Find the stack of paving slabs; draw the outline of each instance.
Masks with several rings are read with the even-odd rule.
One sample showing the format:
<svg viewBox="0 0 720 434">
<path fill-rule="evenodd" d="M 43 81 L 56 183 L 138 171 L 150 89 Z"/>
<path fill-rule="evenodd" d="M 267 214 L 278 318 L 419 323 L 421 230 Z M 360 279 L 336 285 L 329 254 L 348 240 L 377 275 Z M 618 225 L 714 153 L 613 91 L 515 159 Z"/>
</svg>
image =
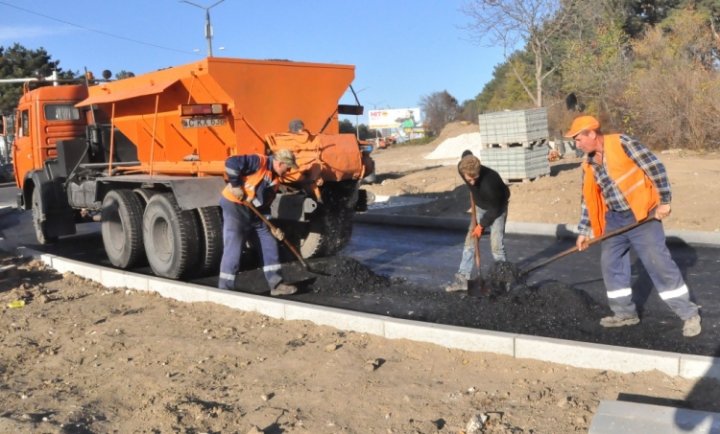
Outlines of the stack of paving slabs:
<svg viewBox="0 0 720 434">
<path fill-rule="evenodd" d="M 550 149 L 548 145 L 548 135 L 547 112 L 545 108 L 496 112 L 479 115 L 479 124 L 481 136 L 481 145 L 480 158 L 483 164 L 496 170 L 506 183 L 532 180 L 550 173 L 548 154 Z"/>
</svg>

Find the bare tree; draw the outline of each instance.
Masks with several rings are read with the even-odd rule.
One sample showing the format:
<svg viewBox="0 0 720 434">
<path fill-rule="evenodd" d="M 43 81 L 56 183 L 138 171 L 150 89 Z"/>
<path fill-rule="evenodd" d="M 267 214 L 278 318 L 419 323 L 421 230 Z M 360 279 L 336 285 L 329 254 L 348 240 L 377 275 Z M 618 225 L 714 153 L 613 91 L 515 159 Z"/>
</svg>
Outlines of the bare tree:
<svg viewBox="0 0 720 434">
<path fill-rule="evenodd" d="M 492 45 L 499 44 L 504 48 L 506 59 L 517 49 L 520 42 L 526 43 L 534 58 L 534 68 L 531 81 L 524 77 L 517 65 L 511 62 L 513 73 L 535 105 L 539 107 L 543 105 L 543 81 L 556 70 L 549 61 L 552 57 L 551 42 L 567 24 L 580 0 L 473 0 L 463 5 L 462 10 L 472 21 L 467 28 L 476 40 Z"/>
<path fill-rule="evenodd" d="M 439 134 L 443 127 L 448 123 L 456 120 L 460 113 L 460 108 L 457 99 L 446 91 L 436 92 L 422 98 L 420 104 L 424 114 L 424 121 L 423 123 L 425 130 L 434 135 Z"/>
</svg>

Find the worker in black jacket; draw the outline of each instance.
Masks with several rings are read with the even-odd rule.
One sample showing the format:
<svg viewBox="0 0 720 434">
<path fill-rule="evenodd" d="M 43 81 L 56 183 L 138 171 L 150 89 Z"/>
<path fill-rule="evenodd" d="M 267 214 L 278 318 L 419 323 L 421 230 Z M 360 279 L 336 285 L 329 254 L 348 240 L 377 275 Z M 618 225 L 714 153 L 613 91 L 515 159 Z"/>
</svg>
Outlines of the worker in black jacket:
<svg viewBox="0 0 720 434">
<path fill-rule="evenodd" d="M 478 239 L 482 236 L 485 228 L 490 228 L 491 249 L 494 260 L 498 262 L 506 260 L 504 241 L 505 226 L 507 218 L 508 204 L 510 196 L 510 190 L 496 171 L 486 166 L 482 166 L 481 161 L 468 150 L 463 153 L 458 166 L 458 171 L 461 177 L 466 183 L 469 189 L 475 209 L 477 221 L 471 221 L 466 237 L 459 269 L 455 276 L 455 280 L 446 288 L 447 292 L 468 290 L 468 281 L 473 275 L 473 260 Z"/>
</svg>

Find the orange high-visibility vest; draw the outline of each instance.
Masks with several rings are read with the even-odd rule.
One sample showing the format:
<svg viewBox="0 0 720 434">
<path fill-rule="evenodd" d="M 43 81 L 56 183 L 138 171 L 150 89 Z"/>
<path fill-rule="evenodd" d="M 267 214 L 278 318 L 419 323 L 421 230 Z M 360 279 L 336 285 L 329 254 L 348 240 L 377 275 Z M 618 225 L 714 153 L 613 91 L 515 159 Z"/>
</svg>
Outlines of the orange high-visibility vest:
<svg viewBox="0 0 720 434">
<path fill-rule="evenodd" d="M 278 190 L 279 185 L 273 171 L 267 168 L 268 156 L 258 154 L 260 161 L 260 168 L 255 172 L 244 177 L 244 183 L 242 187 L 245 194 L 244 201 L 252 202 L 256 195 L 256 188 L 263 180 L 267 180 L 269 185 L 274 191 Z M 233 203 L 243 204 L 243 201 L 239 200 L 231 191 L 231 185 L 228 183 L 222 192 L 222 196 Z"/>
<path fill-rule="evenodd" d="M 659 205 L 660 201 L 658 190 L 652 181 L 642 169 L 627 155 L 622 146 L 619 134 L 604 135 L 604 151 L 605 165 L 609 176 L 616 184 L 628 203 L 637 221 L 644 219 L 648 216 L 650 211 Z M 591 164 L 586 161 L 582 163 L 584 172 L 583 193 L 593 233 L 595 237 L 601 236 L 605 229 L 605 214 L 607 207 L 600 188 L 596 182 Z"/>
</svg>

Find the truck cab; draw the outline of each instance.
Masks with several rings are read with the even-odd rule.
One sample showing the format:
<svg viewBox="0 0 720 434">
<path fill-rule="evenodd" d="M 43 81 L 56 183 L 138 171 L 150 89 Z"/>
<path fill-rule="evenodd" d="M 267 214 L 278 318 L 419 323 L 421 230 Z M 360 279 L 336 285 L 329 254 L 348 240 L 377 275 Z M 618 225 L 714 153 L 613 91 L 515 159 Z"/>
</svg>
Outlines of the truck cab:
<svg viewBox="0 0 720 434">
<path fill-rule="evenodd" d="M 57 145 L 58 141 L 75 139 L 84 135 L 87 121 L 79 109 L 75 107 L 76 103 L 87 97 L 87 88 L 83 85 L 64 85 L 62 86 L 47 86 L 36 89 L 32 92 L 25 92 L 19 102 L 15 115 L 14 136 L 14 144 L 12 150 L 12 157 L 14 164 L 16 183 L 22 191 L 26 182 L 31 181 L 33 171 L 44 169 L 45 161 L 57 157 Z"/>
</svg>

